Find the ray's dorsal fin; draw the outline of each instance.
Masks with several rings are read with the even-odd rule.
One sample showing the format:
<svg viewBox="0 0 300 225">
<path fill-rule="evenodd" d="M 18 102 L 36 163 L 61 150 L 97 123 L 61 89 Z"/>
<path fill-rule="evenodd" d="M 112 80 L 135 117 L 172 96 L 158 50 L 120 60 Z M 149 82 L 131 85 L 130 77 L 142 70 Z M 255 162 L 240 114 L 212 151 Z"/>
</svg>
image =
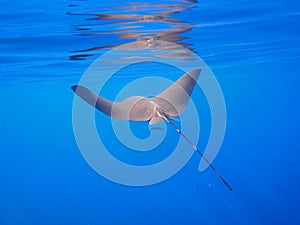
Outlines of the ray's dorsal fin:
<svg viewBox="0 0 300 225">
<path fill-rule="evenodd" d="M 159 117 L 153 117 L 149 122 L 150 126 L 151 125 L 163 122 L 165 120 L 163 118 Z"/>
</svg>

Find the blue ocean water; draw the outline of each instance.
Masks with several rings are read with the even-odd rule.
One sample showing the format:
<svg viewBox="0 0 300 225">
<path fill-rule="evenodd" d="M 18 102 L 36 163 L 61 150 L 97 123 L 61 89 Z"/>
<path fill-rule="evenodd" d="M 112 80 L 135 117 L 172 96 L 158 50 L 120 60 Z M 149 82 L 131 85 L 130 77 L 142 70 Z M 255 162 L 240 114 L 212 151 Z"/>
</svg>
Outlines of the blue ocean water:
<svg viewBox="0 0 300 225">
<path fill-rule="evenodd" d="M 300 109 L 299 88 L 300 5 L 299 1 L 222 1 L 218 0 L 208 1 L 177 0 L 169 1 L 146 1 L 136 0 L 132 2 L 87 0 L 17 1 L 1 0 L 0 17 L 0 95 L 1 99 L 0 122 L 0 172 L 1 176 L 0 213 L 0 224 L 105 224 L 263 224 L 299 224 L 300 174 L 298 163 L 300 146 L 298 142 Z M 215 74 L 223 91 L 227 113 L 227 127 L 223 144 L 214 164 L 233 187 L 233 192 L 228 191 L 209 168 L 199 174 L 198 167 L 200 158 L 195 154 L 182 170 L 168 180 L 151 186 L 133 187 L 114 183 L 97 174 L 82 157 L 73 134 L 72 121 L 72 107 L 74 95 L 70 87 L 78 82 L 91 63 L 111 48 L 137 40 L 147 41 L 152 38 L 157 38 L 184 46 L 202 58 Z M 154 63 L 142 63 L 118 72 L 103 89 L 103 95 L 108 98 L 116 95 L 118 91 L 131 80 L 151 75 L 164 76 L 175 80 L 181 75 L 180 71 Z M 162 144 L 165 151 L 156 158 L 151 152 L 147 153 L 150 157 L 142 157 L 120 148 L 120 144 L 112 140 L 111 151 L 115 157 L 137 165 L 150 163 L 167 157 L 179 136 L 168 128 L 169 137 Z M 209 114 L 204 96 L 199 87 L 194 93 L 199 99 L 198 109 L 201 120 L 201 136 L 198 145 L 202 149 L 207 142 L 209 134 Z M 99 112 L 95 115 L 99 132 L 102 128 L 108 139 L 112 137 L 108 118 Z M 137 136 L 144 138 L 149 134 L 147 123 L 131 123 L 132 127 Z"/>
</svg>

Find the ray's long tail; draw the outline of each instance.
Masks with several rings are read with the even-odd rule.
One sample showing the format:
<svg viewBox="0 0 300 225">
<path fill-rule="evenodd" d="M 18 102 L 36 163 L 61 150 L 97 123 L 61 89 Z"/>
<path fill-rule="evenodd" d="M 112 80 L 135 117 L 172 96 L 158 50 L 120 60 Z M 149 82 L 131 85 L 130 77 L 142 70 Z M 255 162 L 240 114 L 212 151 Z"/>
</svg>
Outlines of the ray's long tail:
<svg viewBox="0 0 300 225">
<path fill-rule="evenodd" d="M 232 191 L 232 187 L 229 184 L 218 171 L 209 161 L 201 152 L 196 145 L 191 142 L 182 132 L 177 126 L 168 119 L 168 117 L 159 113 L 157 114 L 162 118 L 169 124 L 192 146 L 194 150 L 198 152 L 198 154 L 207 162 L 209 166 L 220 179 L 226 186 L 230 191 Z"/>
</svg>

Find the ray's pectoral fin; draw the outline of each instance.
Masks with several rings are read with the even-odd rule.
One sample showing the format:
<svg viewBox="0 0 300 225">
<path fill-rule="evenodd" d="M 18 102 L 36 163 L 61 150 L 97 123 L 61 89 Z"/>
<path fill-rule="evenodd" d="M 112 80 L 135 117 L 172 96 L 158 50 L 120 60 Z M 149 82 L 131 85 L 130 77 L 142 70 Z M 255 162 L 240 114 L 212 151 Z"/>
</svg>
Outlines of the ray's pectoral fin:
<svg viewBox="0 0 300 225">
<path fill-rule="evenodd" d="M 163 92 L 156 96 L 157 98 L 161 98 L 168 101 L 170 103 L 176 108 L 177 113 L 169 113 L 169 115 L 173 116 L 177 116 L 182 114 L 186 108 L 190 99 L 191 95 L 198 80 L 201 72 L 201 69 L 194 69 L 185 74 L 181 77 L 173 84 Z"/>
<path fill-rule="evenodd" d="M 112 112 L 113 102 L 110 101 L 101 97 L 94 93 L 92 91 L 85 87 L 80 85 L 73 85 L 75 86 L 71 86 L 71 89 L 79 96 L 85 101 L 92 106 L 101 111 L 105 114 L 109 116 L 111 116 Z"/>
<path fill-rule="evenodd" d="M 168 115 L 173 116 L 177 116 L 182 114 L 186 108 L 190 99 L 190 97 L 199 78 L 201 71 L 201 69 L 195 69 L 188 72 L 181 77 L 173 84 L 164 91 L 155 97 L 153 99 L 154 102 L 158 101 L 159 103 L 159 99 L 163 99 L 167 101 L 175 107 L 176 111 L 177 112 L 170 112 L 173 110 L 167 110 Z M 163 107 L 166 109 L 166 106 Z"/>
<path fill-rule="evenodd" d="M 121 102 L 113 102 L 98 95 L 82 85 L 75 85 L 70 88 L 85 101 L 89 104 L 112 118 L 123 120 L 146 121 L 150 119 L 150 124 L 154 124 L 162 122 L 163 118 L 155 116 L 152 118 L 154 111 L 158 109 L 157 106 L 164 109 L 165 115 L 167 115 L 170 120 L 177 120 L 171 116 L 178 116 L 182 114 L 188 104 L 190 97 L 200 75 L 201 69 L 194 69 L 185 74 L 167 89 L 158 95 L 152 98 L 147 98 L 140 96 L 133 96 L 126 99 Z M 156 107 L 152 107 L 154 103 Z"/>
</svg>

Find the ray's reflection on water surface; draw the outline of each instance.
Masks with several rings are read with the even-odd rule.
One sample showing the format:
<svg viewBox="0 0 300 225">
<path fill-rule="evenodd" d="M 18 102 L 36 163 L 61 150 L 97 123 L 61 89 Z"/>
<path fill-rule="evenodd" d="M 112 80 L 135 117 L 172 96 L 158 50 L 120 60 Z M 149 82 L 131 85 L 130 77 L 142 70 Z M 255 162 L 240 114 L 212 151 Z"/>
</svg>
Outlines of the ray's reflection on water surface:
<svg viewBox="0 0 300 225">
<path fill-rule="evenodd" d="M 90 46 L 84 49 L 74 49 L 70 51 L 70 60 L 83 60 L 88 57 L 93 56 L 102 50 L 108 50 L 116 47 L 121 44 L 138 41 L 152 47 L 149 43 L 157 40 L 174 43 L 193 50 L 189 42 L 187 32 L 191 31 L 195 24 L 178 18 L 177 14 L 184 12 L 193 13 L 193 9 L 196 5 L 194 0 L 182 0 L 175 3 L 169 4 L 152 3 L 148 2 L 128 3 L 121 5 L 109 7 L 101 6 L 95 6 L 91 9 L 81 9 L 80 2 L 76 2 L 76 4 L 69 4 L 69 16 L 85 16 L 81 24 L 76 24 L 72 25 L 76 35 L 97 37 L 99 41 L 96 46 Z M 177 52 L 175 57 L 182 57 L 182 59 L 189 59 L 186 53 L 182 54 Z M 175 55 L 169 56 L 165 54 L 164 57 L 172 57 Z"/>
</svg>

